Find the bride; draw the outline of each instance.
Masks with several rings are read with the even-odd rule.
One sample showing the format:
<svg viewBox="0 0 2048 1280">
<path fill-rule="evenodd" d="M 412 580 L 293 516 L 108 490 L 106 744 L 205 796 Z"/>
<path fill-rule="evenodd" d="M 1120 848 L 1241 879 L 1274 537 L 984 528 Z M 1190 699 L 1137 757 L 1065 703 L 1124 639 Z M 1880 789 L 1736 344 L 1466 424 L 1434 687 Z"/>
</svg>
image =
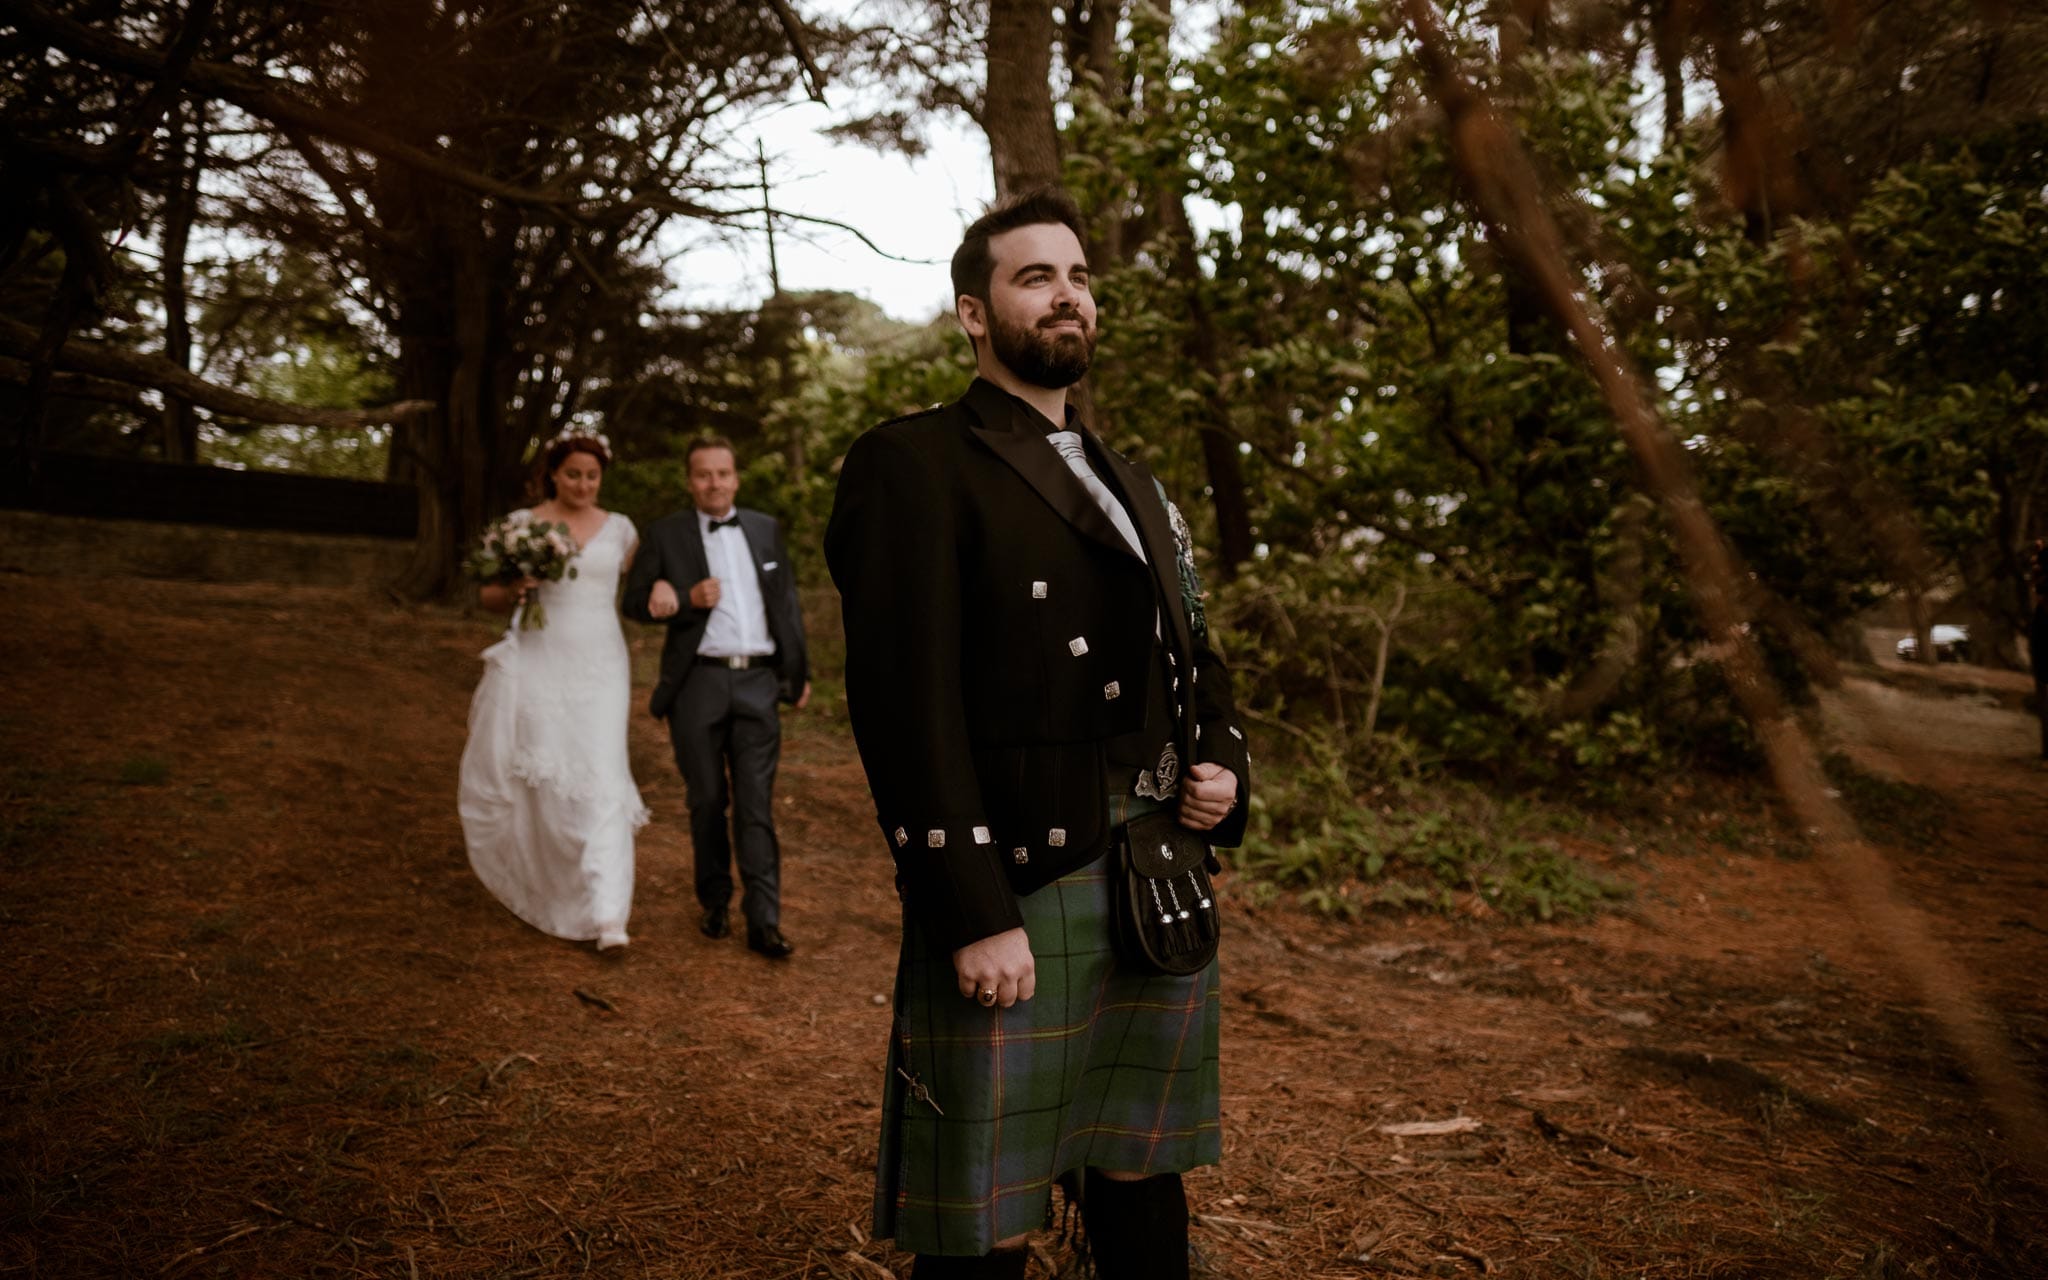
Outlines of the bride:
<svg viewBox="0 0 2048 1280">
<path fill-rule="evenodd" d="M 632 521 L 595 505 L 610 453 L 602 437 L 572 434 L 551 442 L 541 461 L 542 503 L 511 518 L 566 524 L 577 545 L 574 579 L 483 586 L 480 600 L 486 608 L 515 614 L 505 637 L 483 653 L 487 666 L 474 695 L 460 774 L 459 806 L 470 863 L 481 882 L 509 909 L 536 928 L 565 939 L 595 941 L 599 951 L 626 945 L 634 875 L 634 836 L 649 817 L 629 769 L 627 747 L 630 683 L 629 655 L 615 608 L 616 583 L 638 544 Z M 522 631 L 517 612 L 532 600 L 545 607 L 545 627 Z"/>
</svg>

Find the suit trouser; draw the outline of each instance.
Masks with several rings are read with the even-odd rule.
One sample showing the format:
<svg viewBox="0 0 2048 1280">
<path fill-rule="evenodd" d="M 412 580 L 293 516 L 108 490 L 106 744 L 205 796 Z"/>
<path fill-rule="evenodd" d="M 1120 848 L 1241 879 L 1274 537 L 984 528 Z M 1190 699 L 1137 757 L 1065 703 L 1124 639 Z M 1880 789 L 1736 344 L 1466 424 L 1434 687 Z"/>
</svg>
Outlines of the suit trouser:
<svg viewBox="0 0 2048 1280">
<path fill-rule="evenodd" d="M 770 667 L 736 670 L 701 665 L 690 672 L 671 707 L 668 723 L 677 766 L 685 782 L 694 854 L 695 893 L 706 910 L 728 904 L 733 888 L 731 869 L 735 847 L 742 890 L 741 914 L 752 929 L 779 924 L 779 846 L 773 825 L 772 792 L 779 759 L 778 677 Z M 732 836 L 727 833 L 728 802 L 732 813 Z"/>
</svg>

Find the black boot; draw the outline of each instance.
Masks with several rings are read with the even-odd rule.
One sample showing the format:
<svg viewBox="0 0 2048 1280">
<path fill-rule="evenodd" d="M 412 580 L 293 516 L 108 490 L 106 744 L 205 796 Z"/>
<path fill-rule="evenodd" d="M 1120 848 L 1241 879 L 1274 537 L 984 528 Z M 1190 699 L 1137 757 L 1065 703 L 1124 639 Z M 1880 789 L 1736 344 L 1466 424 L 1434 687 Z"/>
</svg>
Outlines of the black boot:
<svg viewBox="0 0 2048 1280">
<path fill-rule="evenodd" d="M 1023 1280 L 1028 1259 L 1028 1249 L 1024 1247 L 998 1250 L 979 1256 L 916 1255 L 911 1280 Z"/>
<path fill-rule="evenodd" d="M 1083 1217 L 1098 1280 L 1189 1280 L 1188 1211 L 1180 1174 L 1172 1172 L 1134 1181 L 1111 1179 L 1091 1167 L 1084 1183 Z"/>
</svg>

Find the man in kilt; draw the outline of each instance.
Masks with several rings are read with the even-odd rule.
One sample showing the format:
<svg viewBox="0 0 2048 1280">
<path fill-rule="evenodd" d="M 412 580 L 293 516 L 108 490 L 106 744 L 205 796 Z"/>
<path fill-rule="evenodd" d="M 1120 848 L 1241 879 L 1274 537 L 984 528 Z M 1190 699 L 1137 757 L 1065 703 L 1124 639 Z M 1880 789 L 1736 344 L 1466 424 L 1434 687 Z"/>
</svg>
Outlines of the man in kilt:
<svg viewBox="0 0 2048 1280">
<path fill-rule="evenodd" d="M 1110 451 L 1067 404 L 1067 389 L 1088 370 L 1097 334 L 1079 213 L 1066 194 L 1049 188 L 1002 204 L 970 226 L 951 264 L 957 317 L 974 344 L 979 376 L 957 402 L 874 427 L 845 459 L 824 549 L 844 610 L 848 707 L 905 907 L 874 1209 L 874 1234 L 918 1255 L 915 1277 L 1022 1277 L 1025 1235 L 1045 1222 L 1055 1180 L 1079 1187 L 1090 1248 L 1102 1280 L 1188 1275 L 1187 1217 L 1180 1172 L 1219 1160 L 1217 965 L 1183 978 L 1145 972 L 1113 951 L 1106 855 L 1125 821 L 1167 808 L 1214 844 L 1236 845 L 1243 833 L 1250 764 L 1223 665 L 1209 646 L 1184 523 L 1146 469 Z"/>
</svg>

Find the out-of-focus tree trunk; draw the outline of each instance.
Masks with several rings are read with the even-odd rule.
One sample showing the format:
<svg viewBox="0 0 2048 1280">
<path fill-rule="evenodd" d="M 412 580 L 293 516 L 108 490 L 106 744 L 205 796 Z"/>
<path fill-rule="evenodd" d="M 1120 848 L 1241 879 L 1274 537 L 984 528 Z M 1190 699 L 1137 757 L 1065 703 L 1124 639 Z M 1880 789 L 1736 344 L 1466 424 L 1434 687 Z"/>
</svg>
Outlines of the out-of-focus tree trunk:
<svg viewBox="0 0 2048 1280">
<path fill-rule="evenodd" d="M 1222 344 L 1213 318 L 1201 294 L 1202 273 L 1185 207 L 1177 191 L 1156 193 L 1161 215 L 1171 223 L 1166 232 L 1173 238 L 1176 274 L 1184 282 L 1189 330 L 1188 354 L 1194 365 L 1208 374 L 1211 391 L 1205 406 L 1207 420 L 1200 429 L 1199 434 L 1218 530 L 1218 566 L 1222 577 L 1230 580 L 1253 554 L 1253 539 L 1238 442 L 1230 428 L 1229 407 L 1220 376 Z"/>
<path fill-rule="evenodd" d="M 1001 200 L 1060 178 L 1060 158 L 1050 82 L 1054 33 L 1052 0 L 990 0 L 986 52 L 988 85 L 983 125 L 990 143 L 997 199 Z"/>
<path fill-rule="evenodd" d="M 1091 81 L 1109 110 L 1120 116 L 1126 111 L 1130 94 L 1126 76 L 1119 65 L 1116 37 L 1124 6 L 1122 0 L 1090 0 L 1070 6 L 1065 29 L 1067 60 L 1077 85 Z M 1091 223 L 1090 262 L 1100 272 L 1120 263 L 1124 257 L 1124 209 L 1121 202 L 1113 201 L 1095 211 Z"/>
<path fill-rule="evenodd" d="M 191 228 L 196 215 L 198 191 L 206 151 L 205 108 L 201 102 L 172 107 L 165 118 L 171 141 L 166 150 L 177 170 L 165 199 L 163 226 L 162 291 L 165 316 L 164 356 L 181 370 L 189 370 L 192 347 L 187 280 L 187 254 Z M 188 463 L 197 461 L 197 417 L 191 401 L 166 391 L 164 398 L 161 449 L 164 460 Z"/>
</svg>

